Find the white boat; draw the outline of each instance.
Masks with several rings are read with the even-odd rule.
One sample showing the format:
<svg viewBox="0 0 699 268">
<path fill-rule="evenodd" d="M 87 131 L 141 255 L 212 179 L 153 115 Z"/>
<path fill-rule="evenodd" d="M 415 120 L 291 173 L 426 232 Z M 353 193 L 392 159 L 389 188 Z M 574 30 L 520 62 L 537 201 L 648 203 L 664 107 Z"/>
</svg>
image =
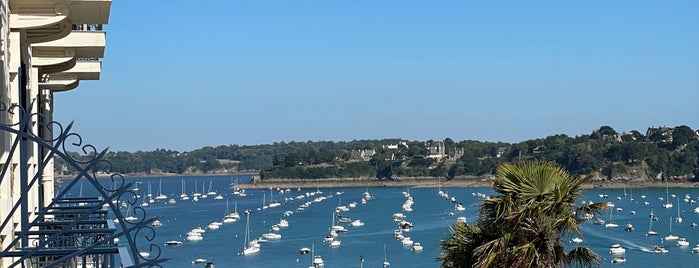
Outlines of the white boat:
<svg viewBox="0 0 699 268">
<path fill-rule="evenodd" d="M 208 191 L 208 195 L 212 195 L 213 196 L 217 195 L 217 192 L 213 191 L 212 188 L 212 184 L 213 180 L 211 180 L 209 186 Z"/>
<path fill-rule="evenodd" d="M 207 198 L 208 198 L 208 196 L 206 192 L 204 190 L 205 186 L 203 182 L 202 184 L 202 195 L 201 193 L 200 198 L 204 199 Z"/>
<path fill-rule="evenodd" d="M 207 260 L 202 258 L 198 258 L 194 260 L 193 259 L 192 264 L 198 264 L 207 262 Z"/>
<path fill-rule="evenodd" d="M 669 199 L 669 183 L 670 182 L 666 181 L 666 197 L 667 203 L 663 204 L 663 207 L 668 208 L 672 208 L 673 206 L 673 205 Z"/>
<path fill-rule="evenodd" d="M 157 220 L 154 220 L 151 224 L 152 227 L 162 227 L 162 225 L 161 221 L 160 221 L 156 219 Z"/>
<path fill-rule="evenodd" d="M 678 223 L 682 223 L 683 220 L 681 216 L 680 207 L 680 200 L 678 196 L 677 198 L 677 216 L 676 220 Z"/>
<path fill-rule="evenodd" d="M 302 247 L 300 250 L 300 254 L 306 254 L 311 252 L 311 249 L 306 247 Z"/>
<path fill-rule="evenodd" d="M 667 249 L 662 246 L 659 246 L 657 245 L 653 247 L 650 251 L 650 252 L 655 253 L 665 253 L 670 252 Z"/>
<path fill-rule="evenodd" d="M 289 225 L 288 221 L 284 219 L 280 219 L 279 224 L 278 222 L 278 226 L 281 228 L 285 228 L 290 226 Z"/>
<path fill-rule="evenodd" d="M 575 243 L 582 243 L 583 241 L 583 239 L 578 237 L 576 237 L 572 239 L 572 242 Z"/>
<path fill-rule="evenodd" d="M 341 241 L 336 239 L 335 239 L 328 245 L 332 248 L 335 248 L 340 247 L 341 243 Z"/>
<path fill-rule="evenodd" d="M 317 268 L 324 267 L 324 262 L 321 256 L 317 255 L 313 257 L 313 266 L 311 267 Z"/>
<path fill-rule="evenodd" d="M 144 258 L 148 258 L 150 255 L 150 253 L 146 251 L 143 251 L 139 252 L 139 255 Z"/>
<path fill-rule="evenodd" d="M 155 198 L 156 200 L 167 199 L 167 196 L 163 194 L 162 193 L 162 179 L 160 179 L 158 194 Z"/>
<path fill-rule="evenodd" d="M 166 242 L 163 244 L 166 246 L 179 246 L 183 244 L 181 241 L 171 240 Z"/>
<path fill-rule="evenodd" d="M 401 241 L 402 245 L 405 246 L 413 246 L 414 242 L 413 241 L 410 237 L 404 237 Z"/>
<path fill-rule="evenodd" d="M 609 212 L 610 214 L 609 223 L 605 224 L 605 228 L 614 228 L 619 227 L 619 225 L 613 222 L 612 221 L 612 217 L 613 211 L 610 207 Z"/>
<path fill-rule="evenodd" d="M 624 254 L 626 250 L 627 249 L 623 248 L 620 244 L 613 244 L 609 250 L 610 254 L 617 255 Z"/>
<path fill-rule="evenodd" d="M 173 204 L 177 203 L 176 202 L 175 199 L 171 198 L 167 203 L 172 205 Z"/>
<path fill-rule="evenodd" d="M 385 268 L 389 267 L 390 265 L 390 264 L 387 260 L 386 250 L 386 246 L 384 243 L 384 261 L 382 267 Z"/>
<path fill-rule="evenodd" d="M 614 263 L 624 263 L 626 262 L 626 258 L 624 257 L 614 257 L 611 262 Z"/>
<path fill-rule="evenodd" d="M 657 232 L 652 230 L 652 224 L 654 216 L 652 211 L 651 214 L 649 226 L 649 231 L 647 232 L 647 236 L 653 236 L 657 235 Z"/>
<path fill-rule="evenodd" d="M 186 238 L 187 240 L 192 241 L 199 241 L 203 240 L 201 233 L 189 232 Z"/>
<path fill-rule="evenodd" d="M 240 217 L 238 213 L 237 212 L 230 213 L 229 210 L 228 200 L 227 199 L 226 206 L 226 210 L 223 219 L 223 223 L 232 223 L 237 221 Z M 237 211 L 237 200 L 236 202 L 236 209 Z"/>
<path fill-rule="evenodd" d="M 627 232 L 632 232 L 636 229 L 635 228 L 631 223 L 629 223 L 625 226 L 624 230 Z"/>
<path fill-rule="evenodd" d="M 197 197 L 201 196 L 201 193 L 198 192 L 197 180 L 195 180 L 195 187 L 194 187 L 195 189 L 193 194 L 192 195 L 193 197 Z"/>
<path fill-rule="evenodd" d="M 249 238 L 250 240 L 250 233 L 249 235 L 250 230 L 249 225 L 249 213 L 247 213 L 246 216 L 246 224 L 244 244 L 243 255 L 254 255 L 258 253 L 259 253 L 260 249 L 259 244 L 255 243 L 250 243 Z"/>
<path fill-rule="evenodd" d="M 696 246 L 692 248 L 692 253 L 699 253 L 699 244 L 696 245 Z"/>
<path fill-rule="evenodd" d="M 275 233 L 266 233 L 261 236 L 265 238 L 265 239 L 272 240 L 280 240 L 282 238 L 281 234 Z"/>
<path fill-rule="evenodd" d="M 680 238 L 672 233 L 672 218 L 671 216 L 670 223 L 670 234 L 667 236 L 665 238 L 666 241 L 672 241 L 677 240 Z"/>
<path fill-rule="evenodd" d="M 207 229 L 214 230 L 218 230 L 220 227 L 220 223 L 218 222 L 214 222 L 210 223 L 207 227 Z"/>
<path fill-rule="evenodd" d="M 350 225 L 354 227 L 359 227 L 364 226 L 364 223 L 360 220 L 355 220 L 351 222 Z"/>
<path fill-rule="evenodd" d="M 182 181 L 182 186 L 181 184 L 182 191 L 180 196 L 181 200 L 189 200 L 189 198 L 185 191 L 185 183 L 183 178 Z"/>
<path fill-rule="evenodd" d="M 419 242 L 415 242 L 413 245 L 412 250 L 415 251 L 421 251 L 423 250 L 423 246 Z"/>
<path fill-rule="evenodd" d="M 685 239 L 687 238 L 679 238 L 679 239 L 677 243 L 678 246 L 681 247 L 685 247 L 689 246 L 689 242 Z"/>
</svg>

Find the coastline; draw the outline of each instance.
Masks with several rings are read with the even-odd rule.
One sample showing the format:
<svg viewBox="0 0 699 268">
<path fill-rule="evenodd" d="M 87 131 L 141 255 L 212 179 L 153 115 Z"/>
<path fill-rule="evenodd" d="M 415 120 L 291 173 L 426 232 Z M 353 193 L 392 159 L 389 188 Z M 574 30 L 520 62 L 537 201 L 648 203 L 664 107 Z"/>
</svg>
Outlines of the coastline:
<svg viewBox="0 0 699 268">
<path fill-rule="evenodd" d="M 329 188 L 352 187 L 402 187 L 425 188 L 451 187 L 461 188 L 490 187 L 494 177 L 488 177 L 486 178 L 457 178 L 450 180 L 439 180 L 436 178 L 409 178 L 389 180 L 367 179 L 344 179 L 340 178 L 328 179 L 285 179 L 263 180 L 255 179 L 252 183 L 238 184 L 242 188 L 252 189 L 275 188 Z M 699 188 L 699 182 L 680 181 L 668 183 L 667 184 L 663 181 L 601 181 L 597 180 L 588 182 L 582 185 L 582 189 L 592 189 L 605 188 L 609 189 L 634 188 L 663 188 L 668 185 L 672 188 Z"/>
<path fill-rule="evenodd" d="M 241 172 L 239 173 L 222 173 L 208 174 L 204 173 L 188 174 L 172 174 L 168 173 L 148 174 L 120 174 L 126 178 L 170 177 L 175 178 L 194 176 L 252 176 L 253 180 L 249 182 L 241 182 L 238 187 L 248 189 L 285 188 L 331 188 L 354 187 L 398 187 L 431 188 L 445 187 L 460 188 L 490 187 L 495 176 L 487 176 L 477 177 L 473 176 L 465 177 L 459 177 L 449 180 L 432 177 L 406 178 L 397 178 L 389 180 L 381 180 L 374 178 L 334 178 L 312 179 L 271 179 L 259 180 L 259 173 L 251 172 Z M 699 188 L 699 183 L 686 180 L 671 180 L 667 182 L 659 180 L 627 179 L 629 178 L 610 180 L 599 178 L 594 178 L 582 185 L 582 189 L 591 189 L 606 188 L 610 189 L 633 188 L 663 188 L 667 186 L 674 188 Z M 58 180 L 74 178 L 70 176 L 55 176 Z M 96 176 L 100 178 L 109 178 L 109 173 Z"/>
</svg>

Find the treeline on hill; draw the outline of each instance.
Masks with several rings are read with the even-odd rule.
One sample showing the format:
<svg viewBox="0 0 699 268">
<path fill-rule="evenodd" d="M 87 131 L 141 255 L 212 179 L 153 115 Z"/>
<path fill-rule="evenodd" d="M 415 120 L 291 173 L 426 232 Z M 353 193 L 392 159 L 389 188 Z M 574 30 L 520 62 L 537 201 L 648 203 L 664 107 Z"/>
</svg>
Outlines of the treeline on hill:
<svg viewBox="0 0 699 268">
<path fill-rule="evenodd" d="M 390 179 L 398 177 L 437 177 L 478 176 L 492 174 L 501 163 L 535 158 L 557 162 L 575 175 L 593 174 L 609 178 L 634 177 L 699 178 L 699 135 L 688 126 L 648 128 L 645 134 L 634 130 L 628 133 L 619 133 L 609 126 L 603 126 L 589 134 L 573 137 L 558 135 L 511 144 L 500 142 L 485 142 L 470 140 L 456 142 L 448 138 L 442 141 L 403 141 L 396 139 L 352 141 L 348 142 L 281 142 L 268 145 L 242 146 L 237 145 L 209 147 L 183 153 L 167 150 L 157 150 L 150 152 L 109 152 L 105 159 L 112 163 L 112 171 L 122 173 L 210 173 L 259 171 L 262 179 L 279 178 L 373 178 Z M 438 146 L 444 157 L 436 157 L 433 146 Z M 56 167 L 62 166 L 57 159 Z M 63 173 L 72 171 L 64 168 Z"/>
</svg>

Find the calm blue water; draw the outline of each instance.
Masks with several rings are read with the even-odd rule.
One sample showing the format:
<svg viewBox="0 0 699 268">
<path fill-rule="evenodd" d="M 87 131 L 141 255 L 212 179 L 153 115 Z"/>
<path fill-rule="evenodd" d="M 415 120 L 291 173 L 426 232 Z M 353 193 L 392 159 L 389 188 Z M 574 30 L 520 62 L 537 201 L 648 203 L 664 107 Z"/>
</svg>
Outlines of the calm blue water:
<svg viewBox="0 0 699 268">
<path fill-rule="evenodd" d="M 218 267 L 308 267 L 311 263 L 311 254 L 299 255 L 300 247 L 314 247 L 316 255 L 322 256 L 327 267 L 360 267 L 360 255 L 364 260 L 364 267 L 380 267 L 384 259 L 384 244 L 386 248 L 385 255 L 392 267 L 439 267 L 437 241 L 447 236 L 447 227 L 455 222 L 458 216 L 466 216 L 469 222 L 476 220 L 479 198 L 474 193 L 492 194 L 489 188 L 443 188 L 449 195 L 465 205 L 466 211 L 456 211 L 453 204 L 439 196 L 436 188 L 412 188 L 408 191 L 414 199 L 413 212 L 403 212 L 415 227 L 405 235 L 424 245 L 423 252 L 413 252 L 393 237 L 393 231 L 397 226 L 392 217 L 393 213 L 402 212 L 402 205 L 406 199 L 403 194 L 406 188 L 346 188 L 320 189 L 321 194 L 285 203 L 284 199 L 316 191 L 316 189 L 295 189 L 283 194 L 276 190 L 247 190 L 247 197 L 234 196 L 228 185 L 235 180 L 247 181 L 250 177 L 205 176 L 201 177 L 172 177 L 162 178 L 163 193 L 178 200 L 176 204 L 170 205 L 160 201 L 145 207 L 149 217 L 158 217 L 164 225 L 157 229 L 156 244 L 163 245 L 164 241 L 174 240 L 183 241 L 183 246 L 169 247 L 162 246 L 163 256 L 172 259 L 163 266 L 175 268 L 203 266 L 203 264 L 192 265 L 192 261 L 200 257 L 213 262 Z M 584 191 L 585 201 L 612 201 L 615 205 L 611 220 L 619 224 L 619 228 L 607 228 L 587 222 L 581 225 L 584 240 L 580 245 L 590 247 L 604 259 L 603 267 L 625 266 L 630 267 L 695 267 L 699 254 L 691 254 L 691 248 L 699 243 L 699 228 L 691 228 L 690 223 L 699 222 L 699 215 L 692 212 L 696 206 L 682 201 L 687 193 L 696 201 L 699 193 L 696 189 L 670 188 L 669 193 L 680 197 L 680 209 L 683 222 L 672 225 L 672 233 L 686 238 L 690 243 L 690 247 L 680 248 L 673 242 L 661 241 L 670 231 L 670 217 L 677 217 L 678 199 L 673 197 L 674 208 L 664 209 L 657 197 L 666 197 L 666 188 L 627 190 L 627 197 L 623 197 L 624 189 L 597 189 Z M 254 212 L 250 215 L 251 237 L 256 238 L 269 231 L 271 226 L 283 218 L 288 219 L 289 227 L 280 229 L 283 239 L 262 244 L 260 254 L 253 256 L 241 256 L 244 243 L 245 216 L 241 213 L 248 208 Z M 357 202 L 357 206 L 342 215 L 365 222 L 363 227 L 348 227 L 349 232 L 340 234 L 341 248 L 330 248 L 321 240 L 327 235 L 335 207 Z M 232 212 L 235 202 L 242 217 L 238 222 L 223 225 L 217 230 L 207 230 L 202 241 L 192 242 L 185 239 L 187 232 L 196 227 L 206 227 L 210 222 L 221 221 L 226 211 L 226 199 Z M 223 195 L 224 200 L 214 200 L 212 196 L 197 202 L 179 200 L 183 179 L 186 184 L 186 193 L 193 194 L 195 181 L 200 193 L 203 182 L 207 192 L 210 182 L 213 190 Z M 627 264 L 612 264 L 608 249 L 614 242 L 626 247 Z M 146 195 L 150 182 L 152 194 L 156 196 L 161 178 L 142 178 L 139 193 Z M 649 226 L 651 208 L 660 220 L 653 222 L 653 229 L 659 233 L 654 237 L 645 236 Z M 329 197 L 301 211 L 296 211 L 300 205 L 319 196 Z M 650 247 L 661 244 L 669 248 L 669 253 L 659 254 L 646 252 Z M 263 198 L 268 204 L 271 198 L 283 205 L 258 211 L 263 204 Z M 375 198 L 363 205 L 360 201 L 366 190 Z M 624 232 L 624 226 L 631 222 L 636 228 L 636 232 Z M 287 218 L 282 214 L 288 210 L 295 212 Z M 609 215 L 606 211 L 601 217 L 609 222 Z M 599 194 L 607 194 L 608 198 L 601 198 Z M 90 194 L 87 188 L 83 194 Z M 635 216 L 629 213 L 635 209 Z M 636 202 L 630 201 L 632 195 Z"/>
</svg>

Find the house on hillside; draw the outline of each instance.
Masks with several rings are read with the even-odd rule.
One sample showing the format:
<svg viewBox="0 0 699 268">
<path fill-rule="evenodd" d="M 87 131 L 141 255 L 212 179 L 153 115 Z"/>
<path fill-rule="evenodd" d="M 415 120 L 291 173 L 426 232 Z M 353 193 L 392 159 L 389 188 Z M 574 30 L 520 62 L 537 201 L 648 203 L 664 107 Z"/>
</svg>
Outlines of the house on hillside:
<svg viewBox="0 0 699 268">
<path fill-rule="evenodd" d="M 400 141 L 396 144 L 382 145 L 382 148 L 387 149 L 398 149 L 400 145 L 401 146 L 405 146 L 403 147 L 408 148 L 408 145 L 406 141 Z"/>
<path fill-rule="evenodd" d="M 452 149 L 451 149 L 448 154 L 448 158 L 453 160 L 461 158 L 464 154 L 464 149 L 461 147 L 457 147 Z"/>
<path fill-rule="evenodd" d="M 350 154 L 351 159 L 358 160 L 369 161 L 375 153 L 375 149 L 356 149 L 351 151 L 351 156 Z"/>
<path fill-rule="evenodd" d="M 438 159 L 438 160 L 442 158 L 446 155 L 444 143 L 441 141 L 436 141 L 430 140 L 426 142 L 425 141 L 425 146 L 428 151 L 428 156 L 427 154 L 426 158 Z"/>
</svg>

